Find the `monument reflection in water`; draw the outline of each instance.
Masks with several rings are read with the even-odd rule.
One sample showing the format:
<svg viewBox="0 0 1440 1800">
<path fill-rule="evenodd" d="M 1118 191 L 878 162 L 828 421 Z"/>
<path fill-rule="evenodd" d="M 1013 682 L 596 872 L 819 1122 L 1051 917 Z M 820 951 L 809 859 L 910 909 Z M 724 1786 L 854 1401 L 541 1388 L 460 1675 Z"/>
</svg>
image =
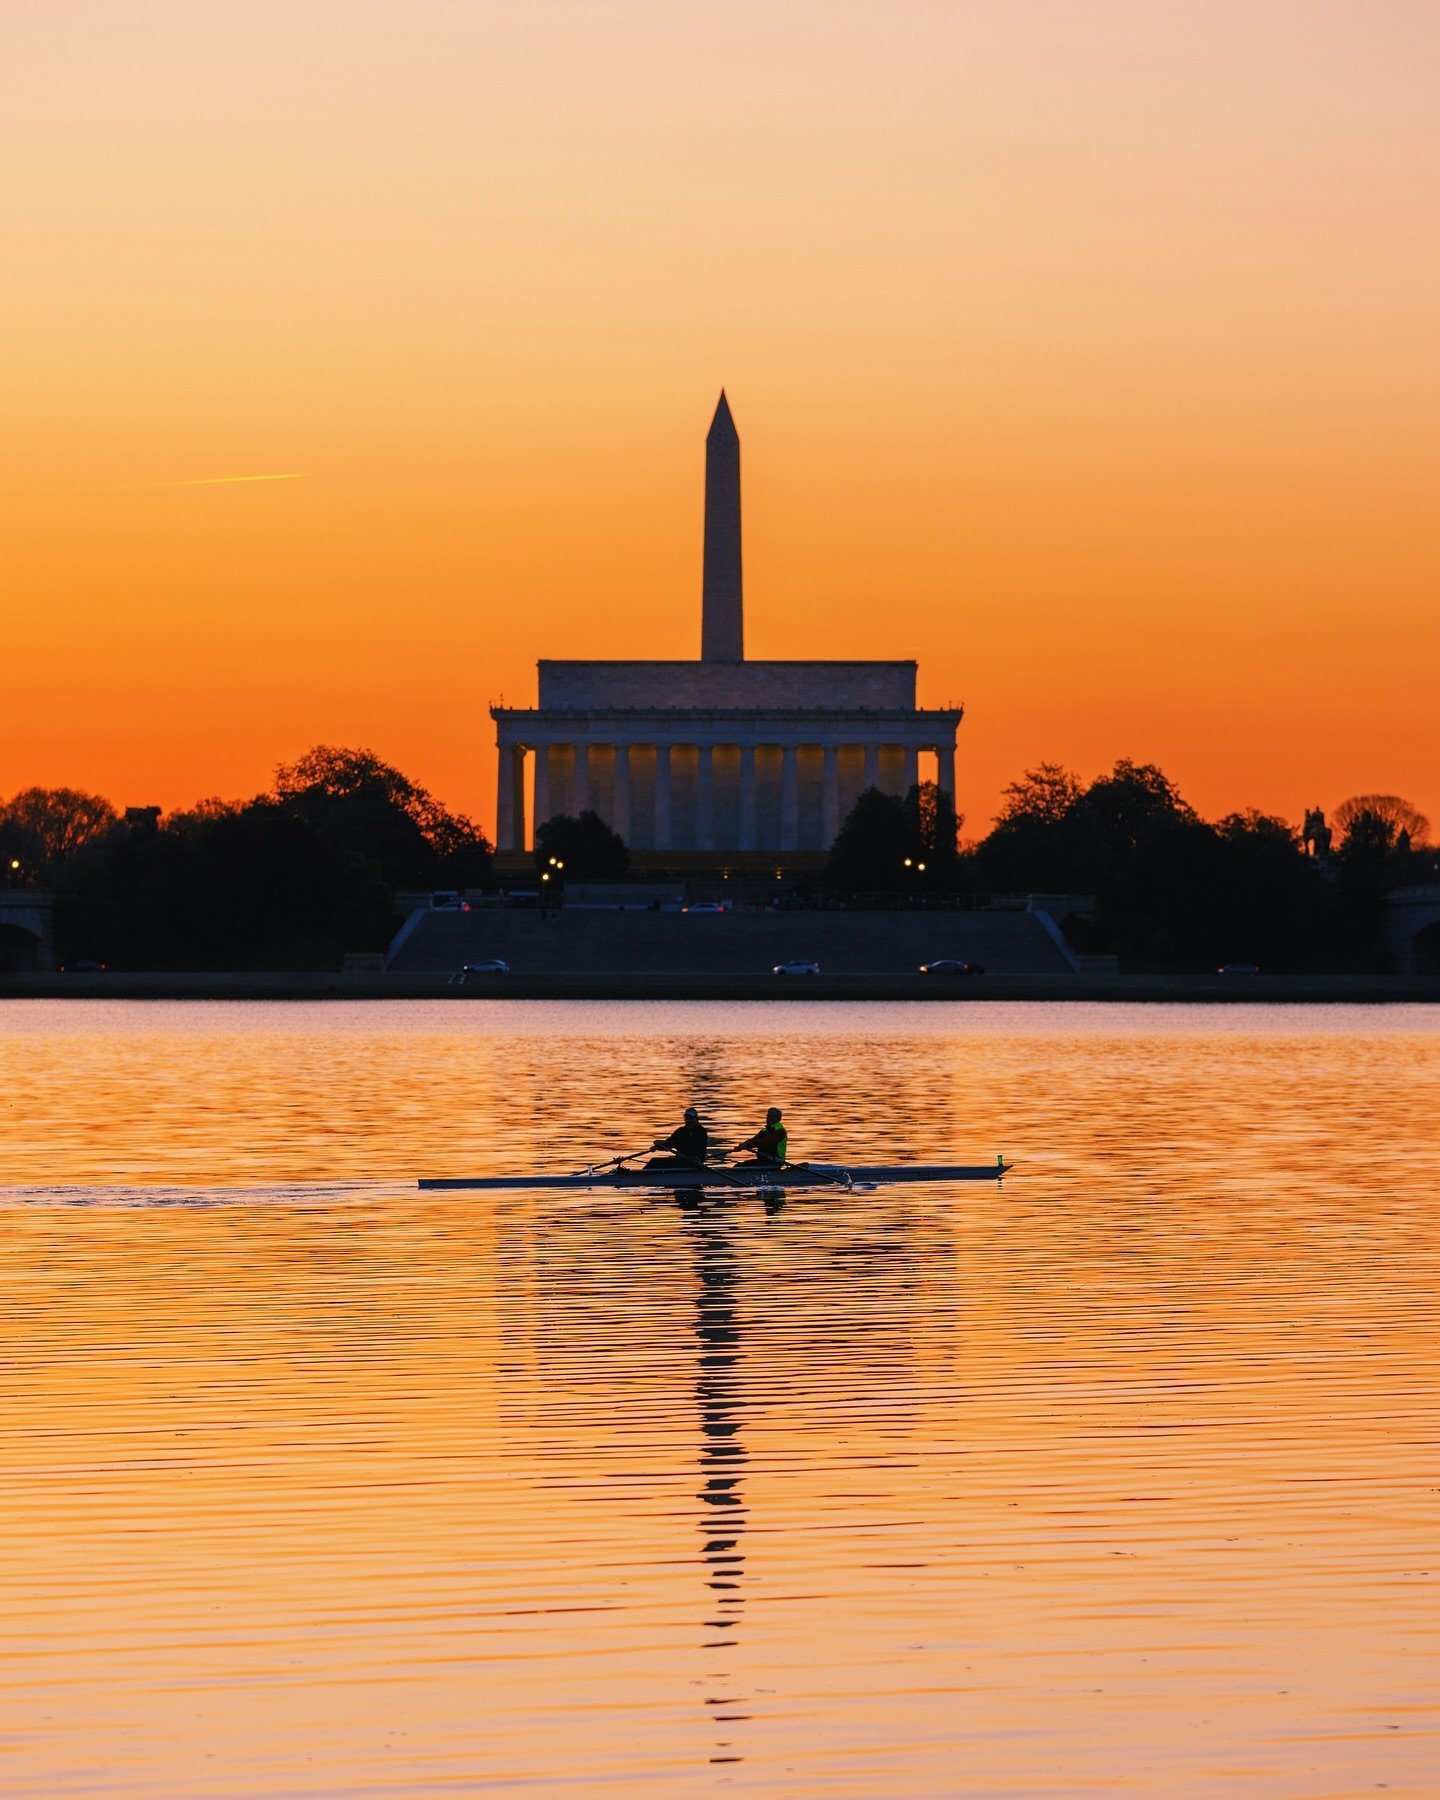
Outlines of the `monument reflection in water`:
<svg viewBox="0 0 1440 1800">
<path fill-rule="evenodd" d="M 731 1215 L 735 1197 L 705 1194 L 680 1196 L 677 1204 L 692 1247 L 697 1281 L 695 1328 L 697 1351 L 696 1397 L 701 1433 L 699 1456 L 702 1551 L 712 1603 L 703 1624 L 717 1635 L 706 1638 L 704 1647 L 715 1652 L 734 1646 L 744 1606 L 745 1536 L 748 1520 L 743 1484 L 746 1453 L 741 1434 L 744 1410 L 741 1337 L 737 1305 L 740 1268 Z M 716 1724 L 740 1722 L 746 1716 L 721 1710 L 741 1702 L 734 1695 L 707 1696 Z M 727 1739 L 717 1744 L 713 1762 L 737 1761 Z M 732 1678 L 729 1670 L 715 1669 L 714 1680 L 726 1685 Z"/>
<path fill-rule="evenodd" d="M 696 1393 L 702 1433 L 700 1464 L 703 1481 L 698 1497 L 704 1509 L 700 1521 L 716 1616 L 706 1622 L 719 1631 L 736 1630 L 743 1605 L 743 1536 L 747 1522 L 742 1486 L 745 1451 L 740 1435 L 744 1404 L 740 1375 L 740 1335 L 736 1306 L 739 1266 L 728 1217 L 730 1201 L 726 1196 L 686 1196 L 678 1202 L 692 1238 L 698 1284 L 695 1332 L 698 1345 Z M 722 1647 L 727 1639 L 718 1639 L 710 1647 Z"/>
</svg>

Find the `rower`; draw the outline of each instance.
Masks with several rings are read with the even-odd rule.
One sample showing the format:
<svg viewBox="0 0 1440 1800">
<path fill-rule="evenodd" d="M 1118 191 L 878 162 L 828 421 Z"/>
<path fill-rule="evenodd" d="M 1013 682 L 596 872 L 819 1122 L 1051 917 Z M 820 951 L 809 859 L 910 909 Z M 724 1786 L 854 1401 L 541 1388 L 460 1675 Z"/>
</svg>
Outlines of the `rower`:
<svg viewBox="0 0 1440 1800">
<path fill-rule="evenodd" d="M 785 1165 L 788 1153 L 788 1134 L 782 1122 L 781 1108 L 772 1107 L 767 1110 L 765 1126 L 751 1138 L 735 1146 L 735 1151 L 754 1150 L 756 1164 Z"/>
<path fill-rule="evenodd" d="M 652 1146 L 654 1150 L 671 1152 L 669 1157 L 653 1160 L 646 1167 L 651 1168 L 684 1167 L 705 1168 L 708 1151 L 708 1133 L 701 1123 L 696 1108 L 690 1107 L 684 1111 L 684 1123 L 665 1139 L 655 1140 Z"/>
</svg>

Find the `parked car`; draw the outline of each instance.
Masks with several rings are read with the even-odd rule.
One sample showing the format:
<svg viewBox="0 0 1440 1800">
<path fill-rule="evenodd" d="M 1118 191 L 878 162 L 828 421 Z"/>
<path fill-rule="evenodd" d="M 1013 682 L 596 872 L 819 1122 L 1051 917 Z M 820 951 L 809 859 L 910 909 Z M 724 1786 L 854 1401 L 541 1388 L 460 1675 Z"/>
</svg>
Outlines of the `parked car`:
<svg viewBox="0 0 1440 1800">
<path fill-rule="evenodd" d="M 817 975 L 821 972 L 819 963 L 813 960 L 793 959 L 774 966 L 772 972 L 781 976 L 796 976 Z"/>
<path fill-rule="evenodd" d="M 469 904 L 457 891 L 434 891 L 431 896 L 431 911 L 470 911 Z"/>
<path fill-rule="evenodd" d="M 449 979 L 451 985 L 463 985 L 469 976 L 476 975 L 490 975 L 510 972 L 510 965 L 502 959 L 496 958 L 467 963 Z"/>
<path fill-rule="evenodd" d="M 966 960 L 950 958 L 942 958 L 920 965 L 920 972 L 934 974 L 980 975 L 985 973 L 984 965 Z"/>
<path fill-rule="evenodd" d="M 723 914 L 727 909 L 725 905 L 717 901 L 701 901 L 688 904 L 681 909 L 683 913 L 714 914 Z"/>
<path fill-rule="evenodd" d="M 1236 962 L 1223 964 L 1218 968 L 1217 973 L 1223 975 L 1253 976 L 1261 973 L 1260 965 L 1250 962 Z"/>
</svg>

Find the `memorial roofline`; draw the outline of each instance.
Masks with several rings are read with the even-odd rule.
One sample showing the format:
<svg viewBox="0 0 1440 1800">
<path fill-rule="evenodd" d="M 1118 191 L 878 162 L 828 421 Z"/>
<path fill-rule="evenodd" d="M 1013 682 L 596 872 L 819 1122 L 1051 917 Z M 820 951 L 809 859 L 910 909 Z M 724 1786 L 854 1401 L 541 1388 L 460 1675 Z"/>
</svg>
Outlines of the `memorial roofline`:
<svg viewBox="0 0 1440 1800">
<path fill-rule="evenodd" d="M 489 708 L 492 718 L 523 719 L 600 719 L 671 718 L 695 720 L 714 718 L 726 721 L 827 718 L 908 721 L 963 718 L 964 704 L 934 708 L 817 706 L 753 707 L 668 707 L 645 705 L 630 707 L 565 706 L 509 707 L 497 704 Z"/>
<path fill-rule="evenodd" d="M 916 658 L 826 658 L 746 659 L 717 665 L 700 659 L 676 657 L 667 659 L 641 658 L 543 658 L 537 660 L 537 667 L 666 668 L 707 669 L 715 667 L 748 671 L 772 668 L 919 668 Z"/>
</svg>

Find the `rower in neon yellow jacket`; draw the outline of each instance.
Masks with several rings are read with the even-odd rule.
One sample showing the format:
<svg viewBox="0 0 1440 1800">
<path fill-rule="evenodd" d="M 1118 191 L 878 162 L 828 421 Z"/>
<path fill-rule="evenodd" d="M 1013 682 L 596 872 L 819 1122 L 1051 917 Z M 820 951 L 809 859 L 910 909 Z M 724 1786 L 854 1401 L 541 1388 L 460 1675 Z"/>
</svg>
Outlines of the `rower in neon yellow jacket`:
<svg viewBox="0 0 1440 1800">
<path fill-rule="evenodd" d="M 765 1126 L 750 1138 L 735 1146 L 736 1151 L 753 1150 L 755 1164 L 782 1166 L 786 1163 L 788 1155 L 788 1134 L 782 1122 L 782 1112 L 778 1107 L 770 1107 L 767 1112 Z"/>
</svg>

